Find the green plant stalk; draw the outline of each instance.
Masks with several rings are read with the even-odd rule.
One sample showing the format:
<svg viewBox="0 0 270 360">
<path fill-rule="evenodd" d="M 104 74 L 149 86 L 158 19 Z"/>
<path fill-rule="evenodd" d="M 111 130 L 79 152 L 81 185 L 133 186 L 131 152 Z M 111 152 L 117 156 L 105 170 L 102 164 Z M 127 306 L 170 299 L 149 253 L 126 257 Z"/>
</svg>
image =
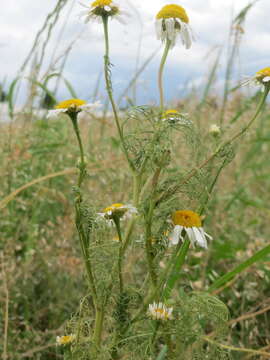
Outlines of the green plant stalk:
<svg viewBox="0 0 270 360">
<path fill-rule="evenodd" d="M 133 177 L 133 206 L 137 208 L 139 204 L 141 188 L 142 174 L 134 174 Z M 130 243 L 132 233 L 136 220 L 135 218 L 131 219 L 127 227 L 127 229 L 124 236 L 122 253 L 124 257 L 124 255 Z"/>
<path fill-rule="evenodd" d="M 245 126 L 235 135 L 222 146 L 224 146 L 233 142 L 238 138 L 244 134 L 251 126 L 256 120 L 260 114 L 262 110 L 269 92 L 270 90 L 270 85 L 268 84 L 269 85 L 265 85 L 264 91 L 261 98 L 254 115 L 252 119 L 250 120 L 246 126 Z"/>
<path fill-rule="evenodd" d="M 113 220 L 116 227 L 117 232 L 119 239 L 119 244 L 118 263 L 118 272 L 119 280 L 120 298 L 123 291 L 123 281 L 122 266 L 123 256 L 122 252 L 123 246 L 122 236 L 121 232 L 120 221 L 119 217 L 114 217 Z"/>
<path fill-rule="evenodd" d="M 122 128 L 121 128 L 119 119 L 116 105 L 114 100 L 110 75 L 110 68 L 109 49 L 109 45 L 108 24 L 108 16 L 102 16 L 103 25 L 104 31 L 105 45 L 104 66 L 104 72 L 105 76 L 106 88 L 108 95 L 112 108 L 118 132 L 122 146 L 122 147 L 124 154 L 133 173 L 135 172 L 135 169 L 133 164 L 129 157 L 127 149 L 125 143 Z"/>
<path fill-rule="evenodd" d="M 160 65 L 159 69 L 158 78 L 158 84 L 160 96 L 160 110 L 162 114 L 164 110 L 164 101 L 163 82 L 163 74 L 164 68 L 171 45 L 171 41 L 167 38 L 163 54 Z"/>
<path fill-rule="evenodd" d="M 164 300 L 168 299 L 170 296 L 171 292 L 173 289 L 177 280 L 178 280 L 180 272 L 185 260 L 190 244 L 190 240 L 186 238 L 183 243 L 181 247 L 172 270 L 167 282 L 163 295 Z"/>
<path fill-rule="evenodd" d="M 268 245 L 259 251 L 248 259 L 237 266 L 236 268 L 229 272 L 225 274 L 218 279 L 209 287 L 208 292 L 211 292 L 221 287 L 231 280 L 236 276 L 247 269 L 248 268 L 258 261 L 270 254 L 270 245 Z"/>
<path fill-rule="evenodd" d="M 152 223 L 155 206 L 155 203 L 154 198 L 156 189 L 161 172 L 162 168 L 158 167 L 154 174 L 152 178 L 152 195 L 151 193 L 149 208 L 145 223 L 146 230 L 145 233 L 145 243 L 148 266 L 148 268 L 149 272 L 152 283 L 154 289 L 157 285 L 157 275 L 154 263 L 153 249 L 152 244 Z"/>
<path fill-rule="evenodd" d="M 155 288 L 157 284 L 157 275 L 155 270 L 153 253 L 152 244 L 152 230 L 151 232 L 154 207 L 154 203 L 155 202 L 151 201 L 149 210 L 147 216 L 145 225 L 146 229 L 145 236 L 145 242 L 146 252 L 148 267 L 149 272 L 153 288 Z"/>
<path fill-rule="evenodd" d="M 95 325 L 93 338 L 95 344 L 97 348 L 99 348 L 101 339 L 102 331 L 103 324 L 104 312 L 99 303 L 97 293 L 90 255 L 88 245 L 88 239 L 84 231 L 81 220 L 81 211 L 80 207 L 82 200 L 81 193 L 76 200 L 75 208 L 76 212 L 76 225 L 79 236 L 81 249 L 83 256 L 86 269 L 93 299 L 95 310 Z M 73 113 L 69 115 L 72 121 L 73 127 L 78 141 L 80 152 L 80 160 L 81 158 L 80 171 L 78 181 L 78 186 L 80 190 L 86 171 L 86 166 L 84 158 L 84 151 L 77 120 L 77 113 Z"/>
<path fill-rule="evenodd" d="M 104 314 L 104 310 L 102 309 L 98 309 L 96 310 L 95 325 L 93 337 L 94 344 L 95 344 L 97 348 L 100 348 L 101 339 L 103 326 Z"/>
<path fill-rule="evenodd" d="M 80 152 L 80 171 L 78 181 L 78 187 L 80 188 L 81 186 L 85 175 L 86 169 L 85 159 L 83 146 L 81 138 L 80 131 L 78 125 L 77 117 L 77 113 L 75 113 L 69 115 L 72 121 L 73 127 L 78 141 Z"/>
</svg>

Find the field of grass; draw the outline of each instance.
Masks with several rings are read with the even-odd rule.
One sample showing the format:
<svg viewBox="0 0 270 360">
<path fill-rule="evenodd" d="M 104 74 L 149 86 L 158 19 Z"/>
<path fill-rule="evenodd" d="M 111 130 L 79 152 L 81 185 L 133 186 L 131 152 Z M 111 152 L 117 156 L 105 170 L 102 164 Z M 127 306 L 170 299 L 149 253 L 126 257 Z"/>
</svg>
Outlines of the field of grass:
<svg viewBox="0 0 270 360">
<path fill-rule="evenodd" d="M 67 114 L 47 119 L 47 110 L 38 115 L 28 101 L 27 111 L 14 113 L 14 82 L 9 89 L 7 99 L 12 120 L 0 124 L 0 196 L 1 318 L 0 325 L 1 339 L 0 348 L 3 360 L 104 359 L 162 360 L 179 359 L 187 360 L 206 359 L 270 359 L 270 161 L 270 104 L 263 104 L 258 116 L 249 128 L 245 128 L 253 117 L 262 95 L 260 91 L 249 97 L 242 94 L 241 88 L 230 92 L 225 83 L 224 97 L 212 96 L 216 69 L 215 64 L 210 75 L 202 97 L 192 93 L 170 105 L 181 114 L 188 113 L 188 118 L 163 122 L 159 107 L 133 106 L 117 112 L 123 129 L 118 132 L 113 113 L 104 111 L 81 114 L 78 123 L 85 156 L 83 161 L 72 122 Z M 212 236 L 207 250 L 195 245 L 184 254 L 182 250 L 188 240 L 175 251 L 169 240 L 172 229 L 171 215 L 175 210 L 194 210 L 201 215 L 204 230 Z M 113 203 L 136 205 L 138 214 L 134 220 L 121 220 L 123 239 L 129 239 L 124 250 L 116 219 L 111 227 L 96 215 Z M 173 320 L 159 321 L 151 319 L 147 310 L 149 293 L 151 301 L 161 301 L 174 308 Z M 37 80 L 34 95 L 51 99 L 58 96 Z M 56 336 L 74 334 L 76 338 L 71 345 L 56 346 Z M 88 255 L 94 274 L 98 302 L 97 306 L 87 266 Z M 237 38 L 232 46 L 232 57 L 227 65 L 227 78 L 228 84 Z M 99 310 L 103 315 L 101 335 L 96 335 Z M 220 133 L 214 134 L 209 130 L 212 124 L 219 124 Z M 167 269 L 171 270 L 165 278 L 162 289 L 157 288 Z M 82 239 L 87 233 L 86 250 Z M 121 276 L 125 287 L 121 291 Z"/>
</svg>

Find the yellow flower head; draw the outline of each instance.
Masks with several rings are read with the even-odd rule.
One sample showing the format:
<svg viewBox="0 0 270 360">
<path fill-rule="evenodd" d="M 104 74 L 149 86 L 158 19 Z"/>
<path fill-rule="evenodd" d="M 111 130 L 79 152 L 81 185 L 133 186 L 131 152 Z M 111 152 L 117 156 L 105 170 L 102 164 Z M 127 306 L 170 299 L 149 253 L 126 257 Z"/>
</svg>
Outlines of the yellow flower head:
<svg viewBox="0 0 270 360">
<path fill-rule="evenodd" d="M 189 22 L 189 18 L 184 8 L 178 5 L 174 4 L 170 4 L 165 6 L 160 10 L 156 16 L 156 20 L 155 22 L 157 38 L 163 41 L 169 41 L 170 48 L 173 48 L 176 43 L 176 39 L 180 38 L 183 45 L 188 49 L 191 47 L 193 39 L 192 31 Z"/>
<path fill-rule="evenodd" d="M 55 109 L 70 109 L 74 110 L 77 109 L 83 105 L 86 105 L 86 101 L 79 99 L 70 99 L 61 102 L 55 106 Z"/>
<path fill-rule="evenodd" d="M 116 15 L 121 15 L 119 14 L 120 12 L 118 6 L 115 4 L 113 0 L 96 0 L 90 4 L 90 13 L 89 11 L 87 15 L 86 22 L 87 22 L 91 20 L 91 18 L 101 19 L 102 18 L 112 17 Z"/>
<path fill-rule="evenodd" d="M 115 203 L 103 209 L 101 213 L 98 213 L 98 216 L 99 215 L 107 220 L 114 220 L 118 218 L 119 219 L 129 217 L 133 216 L 132 215 L 137 213 L 137 209 L 130 205 L 125 205 L 121 203 Z"/>
<path fill-rule="evenodd" d="M 181 210 L 179 211 L 175 211 L 172 215 L 172 220 L 174 224 L 175 225 L 179 225 L 188 228 L 195 227 L 200 228 L 202 225 L 201 219 L 199 215 L 196 213 L 192 211 L 188 210 Z"/>
<path fill-rule="evenodd" d="M 97 0 L 91 3 L 91 7 L 99 7 L 110 6 L 112 2 L 112 0 Z"/>
<path fill-rule="evenodd" d="M 166 5 L 160 10 L 156 16 L 157 19 L 167 19 L 172 18 L 179 19 L 185 23 L 188 24 L 189 22 L 189 18 L 184 8 L 181 6 L 174 4 L 169 4 L 171 5 Z"/>
<path fill-rule="evenodd" d="M 173 308 L 166 307 L 162 302 L 158 303 L 149 304 L 149 307 L 148 312 L 150 317 L 155 320 L 164 320 L 162 321 L 170 320 L 173 318 L 172 315 Z"/>
<path fill-rule="evenodd" d="M 261 82 L 266 82 L 270 81 L 270 67 L 265 67 L 267 68 L 264 68 L 259 71 L 255 74 L 256 79 Z"/>
<path fill-rule="evenodd" d="M 180 113 L 178 111 L 173 109 L 170 109 L 164 112 L 164 117 L 170 116 L 171 115 L 176 115 Z"/>
<path fill-rule="evenodd" d="M 108 207 L 104 208 L 102 212 L 105 213 L 110 213 L 121 210 L 122 208 L 123 210 L 124 204 L 120 203 L 116 203 L 114 204 L 113 204 Z"/>
<path fill-rule="evenodd" d="M 61 336 L 57 336 L 56 341 L 57 345 L 66 345 L 72 343 L 75 339 L 75 335 L 71 334 L 72 335 Z"/>
</svg>

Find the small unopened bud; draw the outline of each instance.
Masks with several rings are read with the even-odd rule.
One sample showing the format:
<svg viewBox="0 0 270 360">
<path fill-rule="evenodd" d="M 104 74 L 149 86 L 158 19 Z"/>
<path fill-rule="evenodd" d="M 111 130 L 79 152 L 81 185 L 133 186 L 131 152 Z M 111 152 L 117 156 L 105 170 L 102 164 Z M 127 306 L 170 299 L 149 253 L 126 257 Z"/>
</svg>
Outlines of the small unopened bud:
<svg viewBox="0 0 270 360">
<path fill-rule="evenodd" d="M 212 124 L 209 129 L 209 134 L 215 137 L 217 137 L 221 134 L 221 130 L 219 126 L 215 124 Z"/>
<path fill-rule="evenodd" d="M 77 160 L 77 167 L 80 167 L 82 162 L 81 163 L 81 158 L 80 156 Z M 84 156 L 83 161 L 84 161 L 84 165 L 88 164 L 87 163 L 87 158 L 88 157 Z"/>
</svg>

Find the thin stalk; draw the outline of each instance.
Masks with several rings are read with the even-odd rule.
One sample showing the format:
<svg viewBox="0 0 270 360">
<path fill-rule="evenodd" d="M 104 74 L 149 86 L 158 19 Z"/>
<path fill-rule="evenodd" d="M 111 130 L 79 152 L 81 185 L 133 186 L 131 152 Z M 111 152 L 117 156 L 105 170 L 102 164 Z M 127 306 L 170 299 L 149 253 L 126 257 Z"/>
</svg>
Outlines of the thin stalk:
<svg viewBox="0 0 270 360">
<path fill-rule="evenodd" d="M 164 102 L 163 83 L 163 75 L 164 67 L 169 51 L 171 43 L 172 42 L 168 39 L 166 39 L 166 42 L 163 54 L 160 65 L 159 69 L 158 78 L 158 82 L 160 97 L 160 105 L 161 113 L 163 113 L 164 107 Z"/>
<path fill-rule="evenodd" d="M 152 232 L 151 227 L 152 229 L 152 223 L 154 207 L 154 203 L 153 200 L 150 204 L 150 207 L 147 215 L 145 227 L 146 227 L 145 238 L 146 255 L 147 257 L 148 268 L 153 288 L 154 287 L 155 288 L 157 284 L 157 276 L 154 264 L 154 259 L 152 245 Z"/>
<path fill-rule="evenodd" d="M 127 149 L 125 143 L 122 128 L 121 128 L 117 110 L 113 95 L 111 79 L 110 74 L 110 68 L 109 47 L 108 22 L 108 16 L 103 16 L 102 18 L 104 30 L 105 45 L 104 66 L 104 72 L 105 76 L 106 88 L 108 95 L 112 108 L 118 132 L 122 146 L 123 151 L 127 160 L 132 171 L 135 172 L 135 170 L 134 166 L 129 157 Z"/>
<path fill-rule="evenodd" d="M 71 116 L 70 116 L 72 121 L 73 127 L 78 141 L 80 152 L 80 172 L 78 180 L 78 187 L 80 188 L 82 184 L 84 176 L 85 176 L 85 168 L 86 168 L 84 152 L 83 146 L 77 120 L 77 112 L 75 115 Z"/>
<path fill-rule="evenodd" d="M 122 252 L 123 246 L 122 236 L 121 232 L 120 221 L 119 217 L 115 217 L 113 220 L 116 227 L 119 239 L 119 245 L 118 264 L 118 270 L 119 282 L 120 294 L 120 298 L 123 291 L 123 281 L 122 266 L 123 256 Z"/>
<path fill-rule="evenodd" d="M 173 289 L 176 282 L 179 277 L 179 274 L 184 263 L 190 244 L 190 240 L 186 238 L 182 246 L 181 246 L 179 254 L 176 259 L 175 263 L 168 280 L 167 283 L 166 287 L 164 291 L 164 296 L 163 294 L 164 299 L 168 299 L 170 296 L 172 289 Z"/>
<path fill-rule="evenodd" d="M 100 347 L 102 332 L 104 316 L 104 311 L 102 310 L 97 310 L 96 312 L 95 325 L 93 339 L 94 342 L 98 349 Z"/>
<path fill-rule="evenodd" d="M 85 233 L 81 219 L 82 217 L 80 205 L 81 207 L 82 198 L 81 193 L 77 199 L 75 204 L 76 216 L 76 225 L 79 236 L 80 244 L 86 270 L 93 299 L 95 310 L 95 322 L 93 339 L 95 344 L 98 349 L 100 346 L 103 324 L 104 314 L 104 310 L 99 304 L 94 275 L 92 268 L 91 258 L 89 251 L 88 237 Z M 77 113 L 73 113 L 69 115 L 72 121 L 73 127 L 78 141 L 80 152 L 80 160 L 81 158 L 80 171 L 78 181 L 78 186 L 80 190 L 85 176 L 86 170 L 86 166 L 84 158 L 84 151 L 79 128 L 77 120 Z"/>
</svg>

